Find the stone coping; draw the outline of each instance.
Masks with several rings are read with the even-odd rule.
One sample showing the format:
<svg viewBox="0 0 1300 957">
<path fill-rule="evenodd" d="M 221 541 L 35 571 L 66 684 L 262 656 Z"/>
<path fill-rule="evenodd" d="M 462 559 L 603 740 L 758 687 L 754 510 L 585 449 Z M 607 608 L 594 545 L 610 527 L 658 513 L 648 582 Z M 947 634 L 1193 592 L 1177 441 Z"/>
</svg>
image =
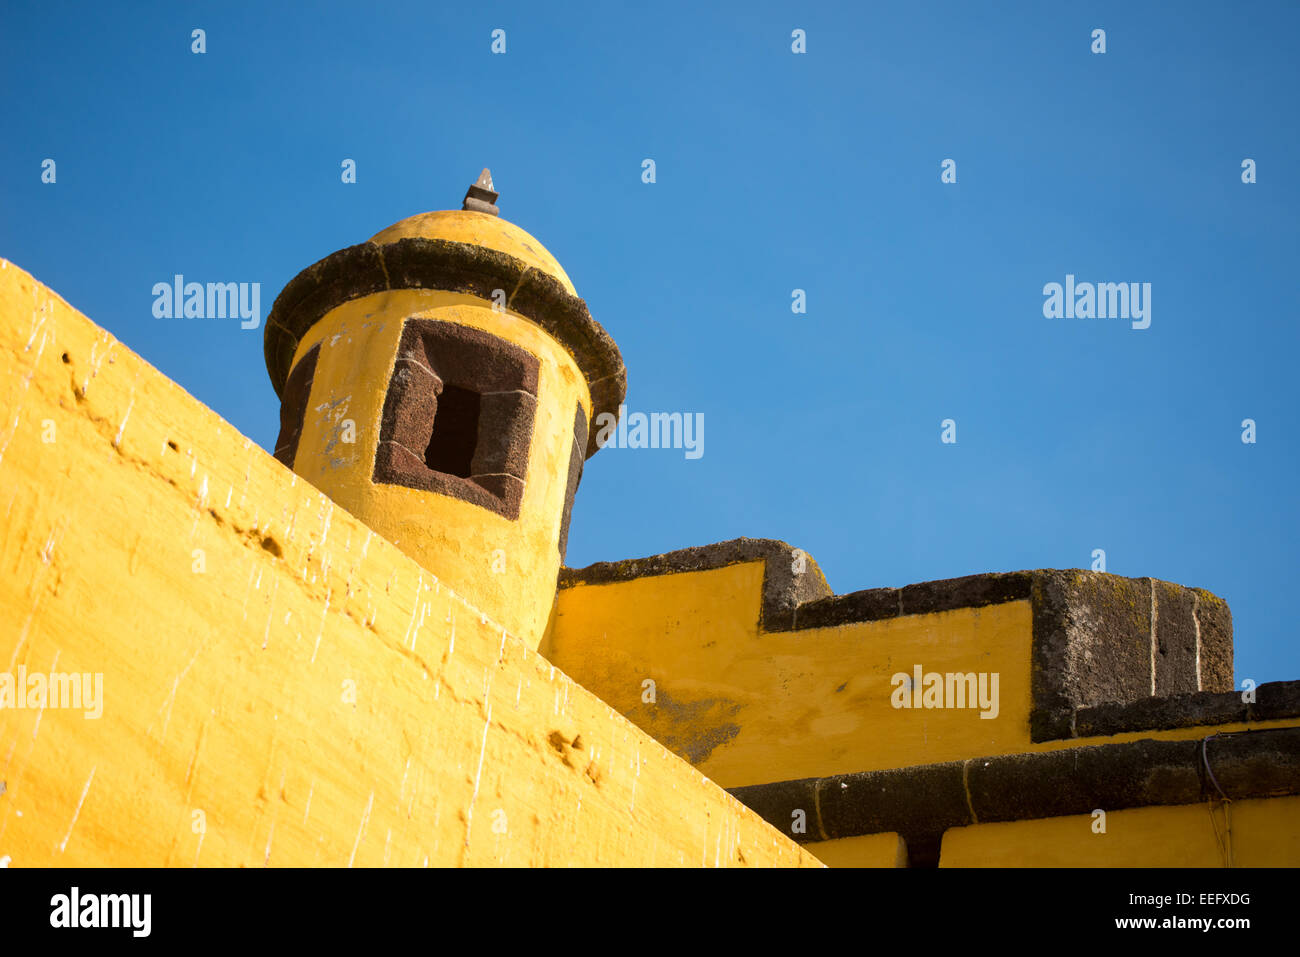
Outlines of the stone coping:
<svg viewBox="0 0 1300 957">
<path fill-rule="evenodd" d="M 278 397 L 282 394 L 298 344 L 310 328 L 332 309 L 353 299 L 388 290 L 431 289 L 460 292 L 491 301 L 495 289 L 507 291 L 506 308 L 540 326 L 571 354 L 588 382 L 593 405 L 592 422 L 603 412 L 617 416 L 626 392 L 626 370 L 616 343 L 592 317 L 585 302 L 567 291 L 559 280 L 515 257 L 483 246 L 440 239 L 407 238 L 385 245 L 366 242 L 339 250 L 301 271 L 278 295 L 265 324 L 264 343 L 266 366 Z M 598 449 L 594 427 L 589 437 L 586 454 L 589 459 Z"/>
<path fill-rule="evenodd" d="M 1264 683 L 1253 689 L 1253 701 L 1242 699 L 1249 696 L 1240 691 L 1198 693 L 1140 699 L 1129 703 L 1110 703 L 1077 709 L 1071 738 L 1100 737 L 1135 732 L 1238 723 L 1259 722 L 1300 717 L 1300 680 Z"/>
<path fill-rule="evenodd" d="M 730 793 L 764 817 L 772 825 L 802 844 L 886 832 L 898 832 L 906 840 L 911 867 L 936 865 L 942 835 L 945 829 L 983 823 L 1009 822 L 1158 805 L 1185 805 L 1228 798 L 1235 800 L 1300 794 L 1300 727 L 1214 734 L 1202 739 L 1173 741 L 1153 739 L 996 756 L 902 768 L 778 782 L 729 789 Z M 795 811 L 803 810 L 807 825 L 805 834 L 791 833 Z"/>
</svg>

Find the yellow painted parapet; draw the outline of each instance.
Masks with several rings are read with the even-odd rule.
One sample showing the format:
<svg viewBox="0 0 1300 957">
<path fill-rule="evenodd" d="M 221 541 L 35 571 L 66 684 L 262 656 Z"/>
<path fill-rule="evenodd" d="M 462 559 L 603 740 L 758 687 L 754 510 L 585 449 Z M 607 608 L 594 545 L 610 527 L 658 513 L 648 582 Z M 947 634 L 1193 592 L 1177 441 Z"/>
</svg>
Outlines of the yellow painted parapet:
<svg viewBox="0 0 1300 957">
<path fill-rule="evenodd" d="M 1235 801 L 1228 805 L 1190 805 L 1145 807 L 1091 814 L 950 828 L 943 836 L 939 867 L 1227 867 L 1294 867 L 1300 864 L 1300 797 L 1290 797 Z"/>
<path fill-rule="evenodd" d="M 759 632 L 758 607 L 765 563 L 753 562 L 702 571 L 641 579 L 623 584 L 578 585 L 560 590 L 553 627 L 542 650 L 553 661 L 576 674 L 608 702 L 725 787 L 948 760 L 971 754 L 1008 753 L 1028 747 L 1030 615 L 1027 602 L 895 619 L 815 631 Z M 980 718 L 980 709 L 917 711 L 892 708 L 890 678 L 899 671 L 911 674 L 916 663 L 931 672 L 968 671 L 1000 673 L 998 707 L 992 720 Z M 654 681 L 653 698 L 646 694 L 645 680 Z"/>
<path fill-rule="evenodd" d="M 1129 814 L 1142 807 L 1212 805 L 1225 794 L 1236 800 L 1300 793 L 1300 682 L 1265 684 L 1245 700 L 1232 687 L 1231 619 L 1225 602 L 1207 592 L 1156 581 L 1077 571 L 1044 571 L 989 575 L 833 596 L 809 555 L 778 542 L 743 539 L 650 558 L 565 571 L 542 652 L 594 692 L 835 866 L 883 866 L 898 841 L 913 866 L 935 864 L 944 832 L 991 821 L 1053 819 L 1099 808 Z M 1212 790 L 1201 766 L 1217 771 L 1227 791 Z M 1293 846 L 1291 833 L 1266 825 L 1286 849 Z M 1002 824 L 989 835 L 1038 833 Z M 1146 815 L 1133 820 L 1162 823 L 1166 817 Z M 997 860 L 1016 863 L 1012 851 Z"/>
<path fill-rule="evenodd" d="M 910 866 L 935 866 L 950 837 L 965 828 L 976 849 L 960 860 L 977 864 L 994 841 L 1006 839 L 1012 847 L 989 861 L 1030 865 L 1065 862 L 1049 851 L 1034 847 L 1036 836 L 1056 833 L 1051 824 L 1020 828 L 1020 823 L 1061 821 L 1062 833 L 1082 822 L 1078 835 L 1105 835 L 1112 814 L 1136 824 L 1123 832 L 1160 843 L 1166 821 L 1196 821 L 1178 809 L 1197 808 L 1225 832 L 1237 805 L 1257 800 L 1289 799 L 1300 792 L 1300 725 L 1232 732 L 1221 726 L 1200 731 L 1199 738 L 1148 735 L 1131 741 L 1074 742 L 1057 750 L 970 757 L 963 760 L 810 779 L 777 781 L 733 790 L 733 794 L 808 847 L 830 863 L 871 865 L 857 839 L 894 831 L 904 840 Z M 1252 818 L 1265 829 L 1254 835 L 1255 846 L 1270 838 L 1277 842 L 1277 856 L 1299 866 L 1300 818 L 1284 815 Z M 1133 863 L 1101 842 L 1087 842 L 1089 853 L 1119 865 Z M 1153 808 L 1170 810 L 1170 815 L 1130 813 Z"/>
<path fill-rule="evenodd" d="M 909 866 L 906 842 L 895 832 L 883 832 L 820 842 L 804 845 L 829 867 L 878 868 L 901 868 Z"/>
<path fill-rule="evenodd" d="M 744 539 L 643 560 L 566 571 L 542 652 L 725 787 L 942 762 L 968 757 L 1054 749 L 1072 743 L 1076 710 L 1107 701 L 1137 700 L 1164 681 L 1186 692 L 1231 688 L 1231 626 L 1224 603 L 1208 593 L 1157 582 L 1084 572 L 1024 572 L 833 596 L 810 557 L 781 543 Z M 1174 644 L 1184 633 L 1200 644 L 1177 670 Z M 1158 635 L 1151 629 L 1152 591 L 1168 605 Z M 1176 616 L 1184 598 L 1188 606 L 1187 627 Z M 1188 596 L 1195 597 L 1202 619 L 1196 625 Z"/>
<path fill-rule="evenodd" d="M 515 865 L 817 865 L 815 859 L 534 652 L 510 630 L 280 464 L 23 271 L 0 259 L 0 593 L 0 673 L 27 686 L 28 697 L 0 708 L 0 859 L 10 866 Z M 56 676 L 40 700 L 32 694 L 36 675 Z"/>
</svg>

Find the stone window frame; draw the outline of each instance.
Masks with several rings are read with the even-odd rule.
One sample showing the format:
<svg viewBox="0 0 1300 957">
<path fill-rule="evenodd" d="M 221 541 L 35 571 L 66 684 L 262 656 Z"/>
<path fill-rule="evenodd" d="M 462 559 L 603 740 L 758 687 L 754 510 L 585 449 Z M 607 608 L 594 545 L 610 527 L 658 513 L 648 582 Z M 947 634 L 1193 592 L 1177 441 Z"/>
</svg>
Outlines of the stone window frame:
<svg viewBox="0 0 1300 957">
<path fill-rule="evenodd" d="M 275 443 L 274 457 L 287 467 L 293 468 L 304 424 L 309 398 L 321 347 L 318 343 L 294 366 L 286 382 L 280 409 L 280 430 Z"/>
<path fill-rule="evenodd" d="M 376 484 L 392 484 L 442 494 L 482 507 L 513 521 L 520 515 L 537 406 L 539 359 L 515 343 L 482 330 L 446 320 L 413 317 L 405 320 L 385 397 L 372 479 Z M 468 478 L 432 470 L 425 462 L 425 452 L 432 437 L 438 397 L 447 385 L 469 390 L 479 394 L 478 436 Z"/>
<path fill-rule="evenodd" d="M 586 415 L 581 404 L 576 405 L 573 430 L 573 440 L 568 468 L 566 487 L 560 530 L 557 545 L 561 560 L 564 558 L 567 548 L 573 504 L 583 470 L 588 439 L 588 427 Z"/>
</svg>

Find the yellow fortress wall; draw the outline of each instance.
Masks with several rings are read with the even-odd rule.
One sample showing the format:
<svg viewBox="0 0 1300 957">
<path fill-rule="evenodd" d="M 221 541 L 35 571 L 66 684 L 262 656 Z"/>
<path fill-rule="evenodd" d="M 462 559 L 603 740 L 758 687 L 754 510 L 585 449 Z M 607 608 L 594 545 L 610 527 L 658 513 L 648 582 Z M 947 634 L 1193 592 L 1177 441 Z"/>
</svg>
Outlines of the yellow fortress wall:
<svg viewBox="0 0 1300 957">
<path fill-rule="evenodd" d="M 809 556 L 781 543 L 742 539 L 649 558 L 565 570 L 542 652 L 623 713 L 834 866 L 876 865 L 904 830 L 900 853 L 924 867 L 940 861 L 944 866 L 1085 864 L 1127 866 L 1173 860 L 1223 865 L 1208 822 L 1218 799 L 1200 766 L 1214 767 L 1232 796 L 1294 795 L 1300 766 L 1300 682 L 1261 686 L 1257 703 L 1245 704 L 1231 689 L 1231 625 L 1225 602 L 1202 590 L 1086 572 L 1011 573 L 834 596 Z M 1235 863 L 1300 861 L 1300 817 L 1293 816 L 1294 798 L 1235 801 L 1250 809 L 1237 821 L 1243 837 Z M 898 707 L 895 679 L 919 666 L 927 673 L 997 676 L 992 706 Z M 1091 810 L 1110 812 L 1127 840 L 1093 841 Z M 1184 833 L 1190 851 L 1161 849 L 1174 833 Z M 1047 835 L 1062 836 L 1059 847 L 1043 848 Z"/>
<path fill-rule="evenodd" d="M 816 627 L 765 631 L 760 621 L 765 573 L 783 558 L 765 558 L 705 569 L 650 575 L 619 582 L 583 583 L 584 571 L 573 571 L 559 594 L 542 653 L 725 787 L 949 761 L 969 757 L 1055 749 L 1085 742 L 1078 739 L 1037 741 L 1031 736 L 1033 612 L 1029 599 Z M 911 673 L 918 663 L 925 671 L 998 674 L 996 708 L 899 709 L 893 706 L 891 677 Z M 1159 732 L 1159 736 L 1192 738 L 1198 727 Z M 1257 727 L 1290 726 L 1300 722 L 1286 718 L 1252 724 Z M 655 681 L 655 701 L 643 700 L 646 679 Z"/>
<path fill-rule="evenodd" d="M 1232 802 L 1226 815 L 1223 807 L 1200 805 L 1134 808 L 1107 813 L 1102 832 L 1094 815 L 1070 816 L 952 828 L 944 834 L 940 867 L 1294 867 L 1300 859 L 1300 797 L 1281 797 Z"/>
<path fill-rule="evenodd" d="M 645 578 L 628 583 L 570 587 L 560 590 L 553 627 L 542 650 L 559 665 L 581 674 L 584 683 L 659 739 L 666 742 L 724 787 L 953 759 L 967 755 L 1019 751 L 1028 746 L 1030 621 L 1027 601 L 810 631 L 759 634 L 758 613 L 764 562 L 750 562 L 711 570 Z M 981 719 L 979 710 L 911 712 L 890 707 L 890 676 L 919 662 L 931 670 L 1001 672 L 997 719 Z M 643 680 L 656 681 L 654 703 L 643 700 Z"/>
<path fill-rule="evenodd" d="M 817 865 L 814 858 L 569 678 L 415 562 L 281 465 L 27 274 L 0 259 L 0 509 L 0 658 L 8 672 L 102 674 L 102 716 L 57 706 L 0 709 L 0 860 L 10 866 L 261 865 Z"/>
</svg>

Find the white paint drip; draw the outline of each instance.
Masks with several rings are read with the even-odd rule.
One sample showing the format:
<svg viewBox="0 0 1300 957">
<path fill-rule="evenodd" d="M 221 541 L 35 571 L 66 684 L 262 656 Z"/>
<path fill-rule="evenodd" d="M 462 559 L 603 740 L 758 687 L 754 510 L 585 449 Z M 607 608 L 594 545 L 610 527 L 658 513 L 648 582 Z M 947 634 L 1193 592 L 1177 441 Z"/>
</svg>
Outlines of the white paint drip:
<svg viewBox="0 0 1300 957">
<path fill-rule="evenodd" d="M 402 643 L 404 647 L 407 646 L 412 634 L 420 607 L 419 594 L 423 584 L 421 573 L 417 583 L 416 598 L 413 604 L 411 620 L 408 624 L 408 628 Z"/>
<path fill-rule="evenodd" d="M 264 860 L 264 866 L 268 866 L 269 862 L 275 825 L 275 819 L 273 818 L 268 835 L 268 839 L 265 847 Z"/>
<path fill-rule="evenodd" d="M 469 846 L 472 823 L 473 810 L 479 789 L 486 747 L 486 743 L 491 719 L 491 703 L 488 701 L 480 755 L 471 798 L 467 811 L 467 821 L 465 843 L 465 848 Z"/>
<path fill-rule="evenodd" d="M 54 549 L 58 537 L 58 533 L 53 527 L 42 550 L 41 557 L 44 564 L 49 565 L 51 562 Z"/>
<path fill-rule="evenodd" d="M 322 616 L 321 625 L 315 643 L 311 660 L 311 664 L 315 662 L 326 622 L 328 614 L 331 596 L 331 592 L 327 587 L 327 593 Z"/>
<path fill-rule="evenodd" d="M 134 396 L 133 391 L 128 407 L 114 439 L 112 445 L 116 448 L 120 447 L 121 442 L 126 424 L 133 407 Z"/>
<path fill-rule="evenodd" d="M 77 805 L 71 822 L 63 840 L 59 846 L 60 853 L 63 853 L 70 838 L 94 777 L 97 766 L 94 766 L 84 787 Z"/>
<path fill-rule="evenodd" d="M 333 506 L 326 498 L 325 500 L 327 507 L 321 539 L 319 544 L 323 547 L 326 541 L 332 520 Z"/>
<path fill-rule="evenodd" d="M 35 741 L 46 706 L 46 700 L 43 696 L 40 708 L 38 711 L 33 729 L 32 741 Z M 56 671 L 60 650 L 56 650 L 50 669 L 51 675 Z"/>
<path fill-rule="evenodd" d="M 374 793 L 372 790 L 361 821 L 352 852 L 349 860 L 348 867 L 351 868 L 354 862 L 356 853 L 367 825 L 373 803 Z"/>
</svg>

